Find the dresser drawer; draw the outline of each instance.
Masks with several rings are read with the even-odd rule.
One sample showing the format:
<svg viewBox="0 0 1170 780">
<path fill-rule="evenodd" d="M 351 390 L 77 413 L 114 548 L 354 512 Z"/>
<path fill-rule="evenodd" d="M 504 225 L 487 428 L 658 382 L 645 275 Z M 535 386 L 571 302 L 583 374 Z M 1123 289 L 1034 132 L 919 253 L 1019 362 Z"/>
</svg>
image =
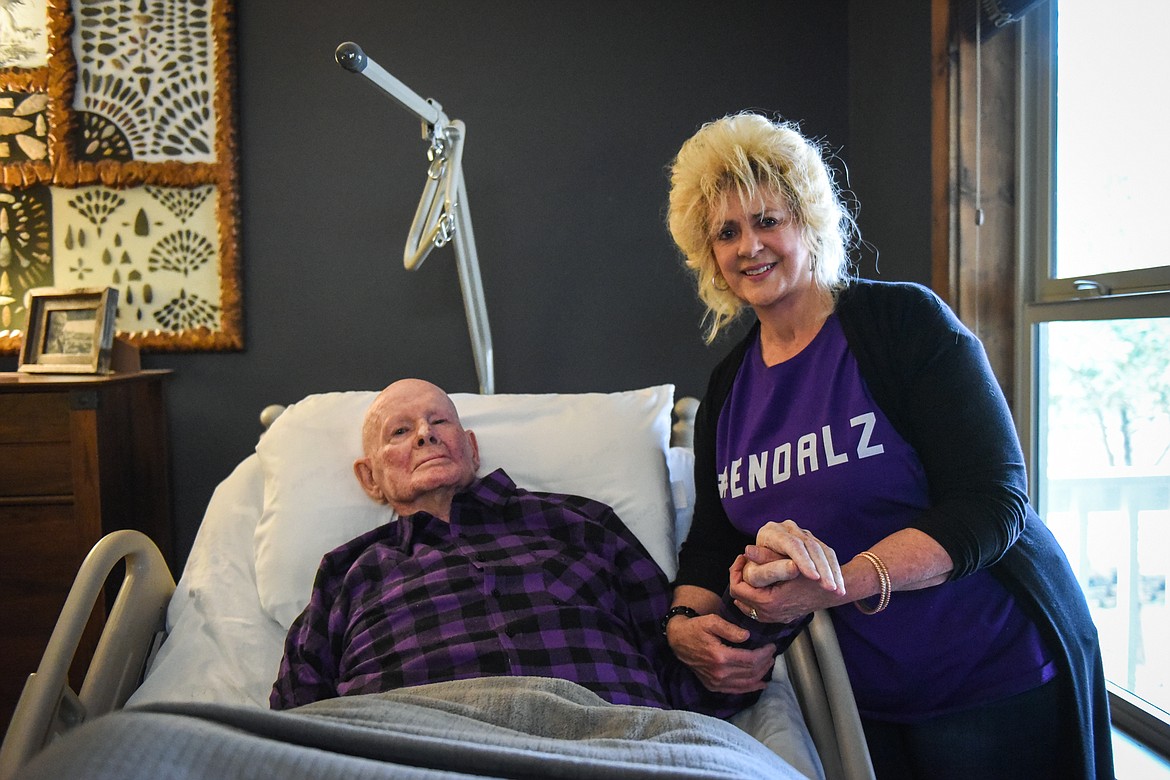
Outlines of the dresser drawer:
<svg viewBox="0 0 1170 780">
<path fill-rule="evenodd" d="M 67 495 L 72 493 L 70 429 L 70 393 L 28 393 L 17 395 L 0 395 L 0 498 Z"/>
<path fill-rule="evenodd" d="M 70 442 L 70 397 L 69 393 L 0 394 L 0 440 L 7 444 L 17 443 Z"/>
<path fill-rule="evenodd" d="M 0 512 L 0 591 L 5 594 L 5 608 L 3 618 L 8 636 L 51 631 L 75 575 L 89 547 L 79 533 L 73 505 L 66 503 L 30 506 L 5 506 Z"/>
<path fill-rule="evenodd" d="M 0 444 L 0 502 L 5 498 L 55 496 L 69 495 L 73 493 L 70 444 L 67 442 L 56 443 Z"/>
<path fill-rule="evenodd" d="M 0 591 L 3 607 L 0 617 L 0 655 L 4 664 L 0 679 L 1 723 L 17 700 L 28 675 L 36 670 L 76 573 L 88 548 L 88 541 L 79 534 L 74 506 L 70 503 L 29 506 L 6 506 L 0 503 Z M 78 690 L 88 661 L 96 645 L 105 605 L 100 601 L 85 633 L 70 673 L 71 684 Z"/>
</svg>

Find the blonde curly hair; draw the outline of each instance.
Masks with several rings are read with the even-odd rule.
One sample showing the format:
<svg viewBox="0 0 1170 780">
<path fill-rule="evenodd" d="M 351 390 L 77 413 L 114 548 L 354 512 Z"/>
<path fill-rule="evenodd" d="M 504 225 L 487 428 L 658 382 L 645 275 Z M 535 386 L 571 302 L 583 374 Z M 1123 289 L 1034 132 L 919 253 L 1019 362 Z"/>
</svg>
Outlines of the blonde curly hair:
<svg viewBox="0 0 1170 780">
<path fill-rule="evenodd" d="M 809 251 L 815 283 L 834 294 L 847 284 L 852 274 L 847 250 L 857 232 L 855 220 L 843 202 L 840 191 L 818 145 L 805 137 L 793 123 L 772 120 L 755 112 L 741 112 L 705 124 L 683 144 L 670 166 L 668 227 L 696 281 L 698 295 L 707 308 L 707 343 L 713 342 L 721 329 L 738 317 L 746 305 L 724 286 L 715 286 L 721 277 L 713 252 L 713 240 L 717 226 L 712 224 L 713 215 L 732 194 L 747 208 L 760 202 L 761 196 L 779 196 L 801 230 L 801 236 Z"/>
</svg>

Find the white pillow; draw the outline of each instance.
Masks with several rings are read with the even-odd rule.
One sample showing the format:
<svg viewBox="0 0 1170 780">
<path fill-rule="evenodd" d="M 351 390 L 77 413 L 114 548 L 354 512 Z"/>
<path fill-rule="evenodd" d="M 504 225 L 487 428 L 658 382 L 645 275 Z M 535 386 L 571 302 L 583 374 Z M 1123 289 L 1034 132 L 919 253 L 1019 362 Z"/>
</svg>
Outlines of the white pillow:
<svg viewBox="0 0 1170 780">
<path fill-rule="evenodd" d="M 518 486 L 532 490 L 575 494 L 593 498 L 612 506 L 670 578 L 676 573 L 674 516 L 666 465 L 674 387 L 663 385 L 639 390 L 612 393 L 501 395 L 451 394 L 465 428 L 476 432 L 481 458 L 480 475 L 502 466 Z M 361 455 L 360 429 L 366 410 L 378 393 L 370 390 L 312 395 L 286 409 L 256 445 L 265 476 L 264 510 L 254 536 L 258 593 L 265 612 L 287 628 L 308 602 L 316 570 L 324 553 L 392 518 L 391 510 L 375 503 L 361 490 L 352 471 L 352 462 Z"/>
<path fill-rule="evenodd" d="M 263 610 L 287 629 L 307 603 L 315 573 L 324 553 L 393 518 L 393 512 L 385 505 L 376 503 L 360 488 L 352 469 L 353 461 L 361 455 L 361 422 L 376 393 L 359 391 L 312 395 L 288 407 L 261 438 L 256 448 L 265 478 L 263 510 L 254 535 L 257 588 Z"/>
</svg>

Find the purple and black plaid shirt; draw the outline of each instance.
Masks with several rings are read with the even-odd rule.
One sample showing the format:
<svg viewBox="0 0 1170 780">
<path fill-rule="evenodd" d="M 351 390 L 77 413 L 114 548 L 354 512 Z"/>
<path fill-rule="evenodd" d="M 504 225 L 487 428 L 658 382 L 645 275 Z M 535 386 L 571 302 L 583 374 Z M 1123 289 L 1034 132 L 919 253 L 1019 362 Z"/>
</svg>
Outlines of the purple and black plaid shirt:
<svg viewBox="0 0 1170 780">
<path fill-rule="evenodd" d="M 658 626 L 670 603 L 669 582 L 657 565 L 609 506 L 586 498 L 522 491 L 500 470 L 478 480 L 454 499 L 449 524 L 422 512 L 379 527 L 328 553 L 322 561 L 308 606 L 290 628 L 279 673 L 270 698 L 271 708 L 282 709 L 337 696 L 368 693 L 455 679 L 505 675 L 557 677 L 578 683 L 612 703 L 688 709 L 725 717 L 753 703 L 759 694 L 732 696 L 708 692 L 689 669 L 676 659 Z M 731 607 L 723 615 L 752 630 L 755 644 L 778 640 Z"/>
</svg>

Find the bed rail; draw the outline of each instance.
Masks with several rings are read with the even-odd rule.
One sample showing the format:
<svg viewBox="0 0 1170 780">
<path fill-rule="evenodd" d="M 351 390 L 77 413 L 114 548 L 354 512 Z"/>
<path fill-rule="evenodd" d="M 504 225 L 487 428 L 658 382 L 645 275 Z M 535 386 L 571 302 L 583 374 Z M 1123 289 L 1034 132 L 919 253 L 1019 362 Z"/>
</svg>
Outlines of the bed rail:
<svg viewBox="0 0 1170 780">
<path fill-rule="evenodd" d="M 831 617 L 822 610 L 816 612 L 807 631 L 802 632 L 783 654 L 803 714 L 824 769 L 827 780 L 872 780 L 875 776 L 848 675 L 844 665 Z"/>
<path fill-rule="evenodd" d="M 30 675 L 22 692 L 0 751 L 0 780 L 8 780 L 35 754 L 55 737 L 86 720 L 121 707 L 138 684 L 155 635 L 165 627 L 166 607 L 176 586 L 163 557 L 150 538 L 135 530 L 118 530 L 102 538 L 84 559 L 36 672 Z M 106 580 L 116 564 L 125 559 L 125 575 L 78 695 L 69 687 L 67 675 L 84 629 L 98 599 L 103 597 Z"/>
</svg>

